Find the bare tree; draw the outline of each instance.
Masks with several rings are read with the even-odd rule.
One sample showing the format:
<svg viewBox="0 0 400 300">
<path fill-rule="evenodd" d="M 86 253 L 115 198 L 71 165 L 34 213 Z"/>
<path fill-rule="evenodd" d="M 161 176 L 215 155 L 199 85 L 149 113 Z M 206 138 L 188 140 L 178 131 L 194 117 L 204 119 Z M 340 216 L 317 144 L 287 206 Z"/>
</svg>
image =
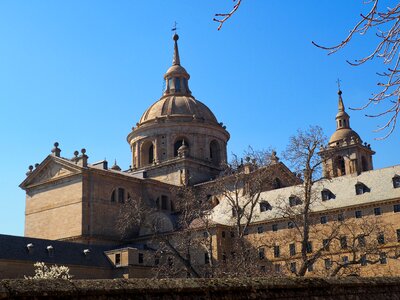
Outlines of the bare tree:
<svg viewBox="0 0 400 300">
<path fill-rule="evenodd" d="M 387 117 L 386 123 L 377 129 L 377 131 L 387 131 L 383 138 L 388 137 L 395 129 L 400 108 L 400 76 L 399 69 L 400 57 L 399 53 L 400 39 L 400 4 L 393 3 L 393 7 L 383 7 L 379 6 L 379 0 L 369 0 L 363 2 L 372 6 L 367 14 L 361 14 L 360 19 L 347 36 L 341 43 L 331 47 L 325 47 L 313 42 L 312 43 L 321 49 L 328 50 L 330 55 L 335 53 L 350 43 L 351 39 L 357 34 L 365 35 L 369 31 L 375 30 L 375 34 L 378 39 L 376 47 L 367 55 L 361 58 L 348 63 L 353 66 L 358 66 L 376 57 L 383 60 L 383 63 L 388 66 L 386 71 L 377 74 L 384 80 L 378 82 L 378 86 L 381 87 L 381 91 L 369 98 L 365 105 L 355 109 L 362 110 L 367 108 L 372 104 L 386 104 L 385 108 L 379 113 L 365 116 L 372 117 Z"/>
<path fill-rule="evenodd" d="M 287 199 L 279 199 L 277 208 L 279 216 L 291 222 L 295 233 L 295 237 L 290 239 L 301 243 L 301 250 L 300 268 L 291 271 L 299 276 L 304 276 L 308 270 L 323 253 L 323 246 L 315 251 L 310 251 L 311 240 L 313 233 L 313 229 L 312 224 L 314 224 L 313 209 L 313 205 L 318 199 L 314 190 L 314 184 L 321 180 L 322 166 L 323 160 L 318 154 L 319 148 L 327 143 L 327 139 L 320 127 L 316 126 L 311 126 L 306 130 L 298 130 L 297 135 L 290 138 L 289 144 L 283 156 L 287 160 L 297 173 L 302 174 L 303 182 L 298 188 L 298 192 L 291 195 L 287 203 Z M 337 235 L 337 227 L 333 226 L 330 231 L 326 233 L 328 239 L 331 240 Z"/>
<path fill-rule="evenodd" d="M 231 11 L 227 13 L 218 13 L 214 15 L 218 18 L 215 18 L 212 20 L 219 23 L 218 30 L 220 30 L 225 22 L 230 18 L 231 18 L 233 14 L 237 11 L 242 2 L 242 0 L 233 0 L 233 2 L 236 2 L 233 7 Z"/>
</svg>

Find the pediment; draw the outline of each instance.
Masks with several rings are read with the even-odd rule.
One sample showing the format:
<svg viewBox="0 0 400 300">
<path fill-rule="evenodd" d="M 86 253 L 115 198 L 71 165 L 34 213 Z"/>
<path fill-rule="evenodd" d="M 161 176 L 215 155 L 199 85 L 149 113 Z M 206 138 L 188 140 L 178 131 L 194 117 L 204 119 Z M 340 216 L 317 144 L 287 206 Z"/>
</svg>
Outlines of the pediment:
<svg viewBox="0 0 400 300">
<path fill-rule="evenodd" d="M 54 181 L 80 173 L 80 169 L 74 166 L 70 166 L 67 164 L 61 163 L 51 158 L 43 161 L 25 180 L 21 185 L 22 188 L 40 184 Z"/>
</svg>

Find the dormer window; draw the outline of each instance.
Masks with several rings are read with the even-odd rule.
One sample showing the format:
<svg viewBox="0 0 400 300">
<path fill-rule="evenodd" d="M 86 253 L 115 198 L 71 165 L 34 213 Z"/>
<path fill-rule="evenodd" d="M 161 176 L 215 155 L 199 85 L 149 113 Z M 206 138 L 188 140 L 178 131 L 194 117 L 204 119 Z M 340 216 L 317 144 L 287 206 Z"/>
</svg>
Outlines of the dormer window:
<svg viewBox="0 0 400 300">
<path fill-rule="evenodd" d="M 365 193 L 370 192 L 370 189 L 364 184 L 360 182 L 358 182 L 355 186 L 356 195 L 361 195 Z"/>
<path fill-rule="evenodd" d="M 331 191 L 327 189 L 323 189 L 321 192 L 321 196 L 323 201 L 328 201 L 326 200 L 334 199 L 335 197 L 335 196 Z"/>
<path fill-rule="evenodd" d="M 290 207 L 297 206 L 297 205 L 301 205 L 302 203 L 301 199 L 297 196 L 293 195 L 289 197 L 289 203 Z"/>
<path fill-rule="evenodd" d="M 282 184 L 279 178 L 275 178 L 272 183 L 272 187 L 275 189 L 278 189 L 282 187 Z"/>
<path fill-rule="evenodd" d="M 272 206 L 266 201 L 264 201 L 260 203 L 260 212 L 265 212 L 269 210 L 272 210 Z"/>
<path fill-rule="evenodd" d="M 392 179 L 394 189 L 395 188 L 400 188 L 400 177 L 399 175 L 395 175 Z"/>
</svg>

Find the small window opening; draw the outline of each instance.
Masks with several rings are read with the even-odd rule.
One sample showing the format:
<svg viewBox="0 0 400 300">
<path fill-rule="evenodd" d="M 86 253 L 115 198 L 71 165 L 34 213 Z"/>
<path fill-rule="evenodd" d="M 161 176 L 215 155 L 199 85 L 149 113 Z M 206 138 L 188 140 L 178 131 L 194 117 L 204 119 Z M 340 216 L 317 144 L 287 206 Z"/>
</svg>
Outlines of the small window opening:
<svg viewBox="0 0 400 300">
<path fill-rule="evenodd" d="M 400 188 L 400 176 L 398 175 L 394 176 L 392 179 L 394 189 L 395 188 Z"/>
<path fill-rule="evenodd" d="M 365 193 L 370 192 L 370 189 L 364 184 L 360 182 L 358 182 L 355 186 L 356 195 L 361 195 Z"/>
<path fill-rule="evenodd" d="M 144 254 L 142 253 L 138 253 L 138 262 L 139 264 L 143 264 L 144 262 Z"/>
<path fill-rule="evenodd" d="M 260 203 L 260 212 L 264 212 L 270 210 L 272 210 L 272 206 L 266 201 L 264 201 Z"/>
<path fill-rule="evenodd" d="M 303 204 L 302 203 L 301 199 L 297 196 L 292 195 L 292 196 L 289 197 L 289 204 L 291 207 L 299 205 Z"/>
<path fill-rule="evenodd" d="M 327 201 L 331 199 L 334 199 L 335 197 L 335 196 L 331 191 L 327 189 L 323 189 L 321 192 L 321 196 L 323 201 Z"/>
<path fill-rule="evenodd" d="M 115 265 L 118 266 L 121 264 L 121 255 L 122 254 L 118 253 L 116 254 L 115 255 Z"/>
</svg>

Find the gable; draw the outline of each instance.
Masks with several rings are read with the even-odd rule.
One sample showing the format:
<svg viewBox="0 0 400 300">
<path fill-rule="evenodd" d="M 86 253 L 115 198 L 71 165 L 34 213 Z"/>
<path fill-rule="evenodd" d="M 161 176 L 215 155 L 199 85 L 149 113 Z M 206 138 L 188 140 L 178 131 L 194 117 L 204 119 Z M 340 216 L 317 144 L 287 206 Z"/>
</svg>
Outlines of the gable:
<svg viewBox="0 0 400 300">
<path fill-rule="evenodd" d="M 80 168 L 70 164 L 59 161 L 53 157 L 49 156 L 30 174 L 28 176 L 20 186 L 22 188 L 28 188 L 28 187 L 54 181 L 77 174 L 81 173 Z"/>
</svg>

